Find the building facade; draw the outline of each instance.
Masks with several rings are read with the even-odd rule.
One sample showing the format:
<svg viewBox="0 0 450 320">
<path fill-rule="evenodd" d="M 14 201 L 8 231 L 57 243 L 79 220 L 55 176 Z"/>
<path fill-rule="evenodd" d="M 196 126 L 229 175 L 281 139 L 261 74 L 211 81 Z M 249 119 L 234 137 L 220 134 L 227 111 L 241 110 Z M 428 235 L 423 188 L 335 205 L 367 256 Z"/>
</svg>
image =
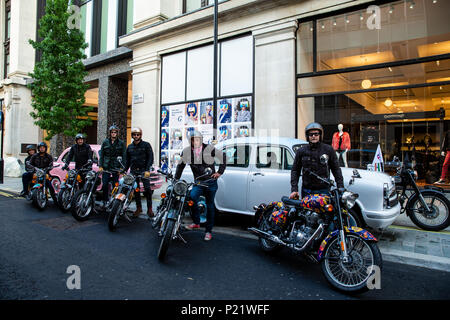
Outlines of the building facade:
<svg viewBox="0 0 450 320">
<path fill-rule="evenodd" d="M 218 95 L 217 112 L 211 112 L 213 93 L 213 5 L 209 3 L 203 8 L 198 0 L 196 10 L 183 12 L 191 1 L 167 1 L 149 17 L 149 2 L 135 0 L 135 19 L 143 22 L 131 32 L 121 37 L 119 44 L 133 50 L 132 62 L 133 95 L 140 98 L 132 103 L 132 125 L 142 127 L 157 151 L 157 157 L 170 166 L 176 165 L 181 148 L 186 145 L 188 132 L 194 128 L 203 132 L 206 139 L 211 140 L 213 136 L 218 140 L 253 134 L 276 134 L 304 139 L 304 127 L 314 120 L 324 125 L 324 142 L 335 145 L 344 166 L 369 169 L 379 145 L 386 164 L 396 156 L 416 162 L 421 179 L 432 170 L 439 171 L 440 154 L 445 132 L 449 130 L 450 84 L 450 26 L 445 15 L 450 9 L 449 1 L 431 0 L 371 1 L 296 1 L 232 0 L 219 2 L 218 37 Z M 339 123 L 351 142 L 345 149 L 334 139 Z M 216 115 L 217 132 L 213 132 L 210 117 Z M 152 17 L 165 17 L 156 24 Z"/>
</svg>

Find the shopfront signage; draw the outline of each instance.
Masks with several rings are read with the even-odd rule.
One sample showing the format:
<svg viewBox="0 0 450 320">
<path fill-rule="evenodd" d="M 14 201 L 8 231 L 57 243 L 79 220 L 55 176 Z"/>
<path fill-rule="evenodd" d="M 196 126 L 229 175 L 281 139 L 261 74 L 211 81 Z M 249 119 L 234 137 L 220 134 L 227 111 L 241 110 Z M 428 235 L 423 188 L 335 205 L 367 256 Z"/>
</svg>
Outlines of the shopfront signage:
<svg viewBox="0 0 450 320">
<path fill-rule="evenodd" d="M 443 118 L 445 115 L 445 110 L 441 108 L 440 110 L 434 111 L 417 112 L 405 113 L 382 114 L 360 115 L 352 114 L 352 122 L 376 121 L 393 120 L 412 119 L 435 118 Z"/>
<path fill-rule="evenodd" d="M 133 97 L 133 104 L 143 103 L 144 101 L 144 96 L 141 92 L 140 94 L 134 94 Z"/>
</svg>

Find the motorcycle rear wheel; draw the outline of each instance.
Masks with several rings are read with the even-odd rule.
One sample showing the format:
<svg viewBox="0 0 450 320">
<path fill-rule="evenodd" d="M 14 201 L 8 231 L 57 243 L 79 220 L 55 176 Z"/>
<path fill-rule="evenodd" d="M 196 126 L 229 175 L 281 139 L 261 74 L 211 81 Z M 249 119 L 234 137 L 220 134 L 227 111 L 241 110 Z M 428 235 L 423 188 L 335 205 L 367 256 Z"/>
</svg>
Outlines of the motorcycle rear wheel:
<svg viewBox="0 0 450 320">
<path fill-rule="evenodd" d="M 269 240 L 262 238 L 264 237 L 259 237 L 258 241 L 260 246 L 263 251 L 270 253 L 274 253 L 278 251 L 282 248 L 282 246 Z M 268 210 L 268 212 L 263 213 L 263 217 L 261 217 L 261 221 L 258 226 L 258 230 L 259 229 L 263 231 L 270 231 L 269 222 L 270 221 L 272 212 Z"/>
<path fill-rule="evenodd" d="M 108 229 L 111 231 L 115 231 L 117 227 L 118 223 L 118 222 L 122 208 L 122 206 L 123 202 L 119 200 L 113 200 L 112 205 L 111 212 L 109 213 L 108 220 Z"/>
<path fill-rule="evenodd" d="M 432 191 L 423 191 L 421 193 L 425 201 L 432 211 L 431 215 L 427 217 L 426 211 L 417 195 L 411 198 L 407 208 L 409 217 L 415 225 L 422 229 L 429 231 L 439 231 L 447 228 L 450 224 L 450 201 L 446 197 L 439 193 Z"/>
<path fill-rule="evenodd" d="M 158 252 L 157 256 L 160 261 L 163 261 L 166 255 L 169 246 L 172 239 L 172 237 L 175 225 L 175 221 L 171 219 L 168 219 L 166 225 L 163 238 L 162 238 Z"/>
<path fill-rule="evenodd" d="M 347 249 L 349 254 L 350 260 L 348 263 L 344 263 L 341 258 L 342 254 L 340 243 L 340 238 L 337 236 L 331 240 L 325 249 L 321 264 L 322 270 L 325 277 L 330 284 L 337 289 L 344 292 L 361 293 L 369 290 L 369 282 L 377 270 L 381 270 L 382 264 L 382 257 L 379 249 L 376 243 L 371 241 L 367 241 L 354 234 L 346 234 Z"/>
</svg>

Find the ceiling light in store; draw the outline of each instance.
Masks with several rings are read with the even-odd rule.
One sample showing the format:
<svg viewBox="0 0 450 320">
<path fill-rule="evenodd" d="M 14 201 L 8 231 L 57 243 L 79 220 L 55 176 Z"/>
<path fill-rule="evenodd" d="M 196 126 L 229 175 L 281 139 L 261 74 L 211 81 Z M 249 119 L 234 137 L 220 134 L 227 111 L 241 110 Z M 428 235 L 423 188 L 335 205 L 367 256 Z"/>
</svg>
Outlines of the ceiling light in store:
<svg viewBox="0 0 450 320">
<path fill-rule="evenodd" d="M 437 3 L 437 0 L 433 0 L 433 4 Z"/>
<path fill-rule="evenodd" d="M 350 21 L 346 15 L 345 19 L 346 23 L 349 23 Z"/>
<path fill-rule="evenodd" d="M 362 88 L 364 89 L 368 89 L 370 88 L 372 84 L 370 80 L 368 79 L 366 79 L 362 81 L 361 84 Z"/>
<path fill-rule="evenodd" d="M 360 13 L 360 20 L 362 21 L 364 18 L 362 13 Z"/>
<path fill-rule="evenodd" d="M 325 29 L 325 26 L 323 22 L 322 21 L 321 28 L 324 29 Z"/>
<path fill-rule="evenodd" d="M 388 67 L 388 69 L 391 73 L 392 72 L 392 68 L 390 67 Z"/>
<path fill-rule="evenodd" d="M 391 5 L 389 10 L 389 14 L 392 14 L 394 10 L 394 6 L 392 5 Z"/>
<path fill-rule="evenodd" d="M 410 9 L 414 9 L 415 4 L 414 1 L 411 1 L 410 5 L 409 6 Z"/>
<path fill-rule="evenodd" d="M 337 24 L 336 18 L 334 18 L 333 21 L 333 25 L 336 26 Z"/>
<path fill-rule="evenodd" d="M 438 59 L 436 62 L 437 67 L 438 66 L 440 65 L 440 61 Z"/>
<path fill-rule="evenodd" d="M 387 107 L 391 107 L 393 103 L 393 101 L 389 98 L 387 98 L 384 103 L 385 106 Z"/>
</svg>

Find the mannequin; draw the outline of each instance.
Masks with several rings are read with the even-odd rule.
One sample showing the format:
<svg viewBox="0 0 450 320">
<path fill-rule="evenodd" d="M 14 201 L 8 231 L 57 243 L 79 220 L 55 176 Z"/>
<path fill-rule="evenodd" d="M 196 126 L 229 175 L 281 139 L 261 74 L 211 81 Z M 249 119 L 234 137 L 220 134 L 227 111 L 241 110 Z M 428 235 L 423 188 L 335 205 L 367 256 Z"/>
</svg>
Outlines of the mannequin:
<svg viewBox="0 0 450 320">
<path fill-rule="evenodd" d="M 341 156 L 343 161 L 345 167 L 348 167 L 347 160 L 347 151 L 352 148 L 351 147 L 350 137 L 348 133 L 343 131 L 343 124 L 339 124 L 338 127 L 338 131 L 333 134 L 332 142 L 332 146 L 336 153 L 338 159 L 338 161 Z"/>
</svg>

